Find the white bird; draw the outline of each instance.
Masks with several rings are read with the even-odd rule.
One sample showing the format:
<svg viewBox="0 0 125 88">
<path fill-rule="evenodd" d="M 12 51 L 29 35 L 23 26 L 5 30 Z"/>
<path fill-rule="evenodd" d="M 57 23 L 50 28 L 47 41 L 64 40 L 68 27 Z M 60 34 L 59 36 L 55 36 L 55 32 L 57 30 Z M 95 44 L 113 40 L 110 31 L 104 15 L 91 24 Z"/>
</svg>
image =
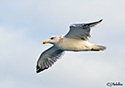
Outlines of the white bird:
<svg viewBox="0 0 125 88">
<path fill-rule="evenodd" d="M 49 43 L 53 44 L 53 46 L 43 52 L 40 56 L 37 62 L 36 71 L 38 73 L 46 69 L 47 69 L 54 64 L 54 61 L 55 63 L 57 59 L 61 56 L 64 51 L 96 51 L 105 50 L 106 48 L 105 46 L 95 45 L 91 43 L 88 42 L 88 37 L 90 37 L 90 28 L 95 26 L 97 24 L 101 22 L 102 20 L 101 18 L 101 20 L 94 22 L 89 23 L 77 24 L 70 25 L 70 30 L 65 36 L 59 35 L 52 37 L 48 40 L 43 42 L 43 44 Z"/>
</svg>

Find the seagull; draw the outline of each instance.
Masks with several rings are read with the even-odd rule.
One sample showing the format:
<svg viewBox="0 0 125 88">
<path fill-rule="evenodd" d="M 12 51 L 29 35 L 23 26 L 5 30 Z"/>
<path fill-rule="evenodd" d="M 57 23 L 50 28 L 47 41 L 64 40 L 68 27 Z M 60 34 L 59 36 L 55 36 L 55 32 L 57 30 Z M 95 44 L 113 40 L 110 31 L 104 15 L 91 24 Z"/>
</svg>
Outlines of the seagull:
<svg viewBox="0 0 125 88">
<path fill-rule="evenodd" d="M 46 69 L 47 69 L 53 65 L 57 60 L 64 52 L 65 51 L 102 51 L 106 49 L 106 47 L 104 46 L 92 44 L 93 43 L 88 42 L 88 38 L 91 37 L 90 34 L 90 28 L 93 27 L 101 22 L 102 22 L 102 18 L 101 20 L 94 22 L 89 23 L 75 24 L 70 25 L 70 29 L 68 33 L 65 36 L 61 35 L 57 35 L 52 37 L 48 40 L 43 42 L 43 44 L 49 43 L 54 45 L 53 46 L 43 52 L 40 56 L 37 62 L 36 69 L 36 73 L 38 73 Z"/>
</svg>

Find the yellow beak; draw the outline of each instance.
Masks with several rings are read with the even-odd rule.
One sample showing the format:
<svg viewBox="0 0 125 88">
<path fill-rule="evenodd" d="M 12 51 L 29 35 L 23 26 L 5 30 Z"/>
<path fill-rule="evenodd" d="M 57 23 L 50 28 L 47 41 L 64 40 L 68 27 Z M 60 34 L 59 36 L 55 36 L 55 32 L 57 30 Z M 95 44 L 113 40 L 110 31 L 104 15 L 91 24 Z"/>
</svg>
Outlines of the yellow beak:
<svg viewBox="0 0 125 88">
<path fill-rule="evenodd" d="M 44 41 L 43 44 L 49 43 L 49 41 Z"/>
</svg>

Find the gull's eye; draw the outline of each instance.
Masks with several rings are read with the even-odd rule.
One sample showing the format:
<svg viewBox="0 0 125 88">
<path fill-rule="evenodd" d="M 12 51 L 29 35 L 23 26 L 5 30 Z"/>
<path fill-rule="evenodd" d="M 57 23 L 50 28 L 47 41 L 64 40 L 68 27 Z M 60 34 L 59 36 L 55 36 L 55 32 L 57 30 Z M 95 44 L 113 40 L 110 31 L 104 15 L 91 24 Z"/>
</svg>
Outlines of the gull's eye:
<svg viewBox="0 0 125 88">
<path fill-rule="evenodd" d="M 55 38 L 53 37 L 49 38 L 52 40 Z"/>
</svg>

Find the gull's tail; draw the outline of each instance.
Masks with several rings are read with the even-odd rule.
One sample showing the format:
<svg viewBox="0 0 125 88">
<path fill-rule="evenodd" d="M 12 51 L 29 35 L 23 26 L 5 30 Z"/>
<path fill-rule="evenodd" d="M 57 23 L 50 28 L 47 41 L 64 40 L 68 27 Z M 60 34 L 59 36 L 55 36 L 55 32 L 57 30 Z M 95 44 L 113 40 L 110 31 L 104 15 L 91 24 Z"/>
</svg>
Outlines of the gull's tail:
<svg viewBox="0 0 125 88">
<path fill-rule="evenodd" d="M 101 51 L 105 50 L 107 48 L 105 46 L 97 45 Z"/>
<path fill-rule="evenodd" d="M 91 50 L 92 51 L 102 51 L 106 49 L 106 47 L 104 46 L 99 45 L 95 45 Z"/>
</svg>

